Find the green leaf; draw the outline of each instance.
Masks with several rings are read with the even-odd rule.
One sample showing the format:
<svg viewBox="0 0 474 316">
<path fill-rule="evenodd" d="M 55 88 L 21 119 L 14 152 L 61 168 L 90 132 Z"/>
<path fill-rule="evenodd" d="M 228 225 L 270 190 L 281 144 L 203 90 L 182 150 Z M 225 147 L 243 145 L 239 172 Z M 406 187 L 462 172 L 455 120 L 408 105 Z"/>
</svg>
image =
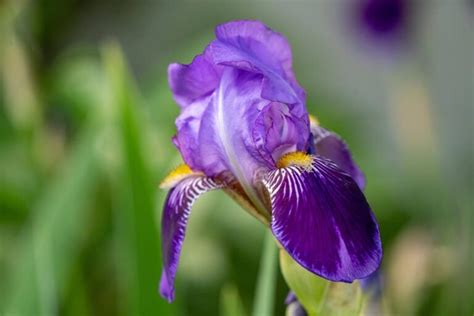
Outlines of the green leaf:
<svg viewBox="0 0 474 316">
<path fill-rule="evenodd" d="M 155 207 L 154 203 L 155 189 L 150 177 L 151 172 L 144 158 L 143 151 L 143 125 L 139 119 L 139 111 L 137 97 L 120 50 L 116 45 L 107 45 L 103 51 L 103 56 L 106 70 L 111 87 L 112 105 L 117 112 L 118 124 L 118 134 L 120 139 L 122 162 L 122 167 L 118 175 L 113 175 L 115 188 L 114 200 L 117 219 L 117 250 L 119 269 L 122 285 L 126 300 L 125 304 L 129 315 L 158 315 L 169 314 L 172 307 L 158 295 L 157 286 L 161 271 L 160 251 L 158 234 L 154 211 Z"/>
<path fill-rule="evenodd" d="M 277 261 L 277 248 L 272 234 L 267 231 L 265 236 L 263 250 L 257 284 L 252 316 L 268 316 L 273 315 L 276 279 Z"/>
<path fill-rule="evenodd" d="M 240 297 L 236 286 L 232 284 L 228 284 L 222 289 L 221 294 L 221 298 L 220 315 L 225 316 L 245 316 L 246 314 Z"/>
<path fill-rule="evenodd" d="M 5 315 L 52 315 L 57 312 L 58 290 L 63 287 L 73 260 L 78 254 L 83 228 L 86 224 L 87 214 L 84 210 L 90 198 L 97 176 L 97 164 L 95 146 L 95 126 L 89 126 L 81 136 L 70 157 L 51 186 L 47 188 L 45 193 L 32 212 L 33 217 L 30 229 L 25 230 L 21 243 L 20 255 L 17 259 L 18 264 L 11 270 L 10 295 L 6 301 Z"/>
<path fill-rule="evenodd" d="M 291 289 L 296 295 L 299 301 L 304 307 L 310 316 L 318 316 L 323 315 L 325 316 L 338 315 L 342 316 L 347 315 L 363 315 L 362 313 L 365 301 L 365 298 L 358 282 L 351 283 L 331 282 L 317 276 L 305 269 L 293 260 L 284 250 L 280 250 L 280 264 L 283 275 L 287 283 Z"/>
</svg>

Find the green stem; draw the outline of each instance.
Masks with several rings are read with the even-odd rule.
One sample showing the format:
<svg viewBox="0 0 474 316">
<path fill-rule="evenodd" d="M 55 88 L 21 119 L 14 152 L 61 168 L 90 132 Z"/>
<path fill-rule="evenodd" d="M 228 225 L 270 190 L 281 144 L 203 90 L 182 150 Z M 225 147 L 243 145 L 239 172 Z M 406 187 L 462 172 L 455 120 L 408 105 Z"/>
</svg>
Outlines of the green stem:
<svg viewBox="0 0 474 316">
<path fill-rule="evenodd" d="M 259 275 L 258 276 L 252 316 L 269 316 L 273 315 L 274 299 L 276 278 L 277 262 L 277 248 L 271 232 L 266 232 L 264 240 L 263 253 L 261 258 Z"/>
</svg>

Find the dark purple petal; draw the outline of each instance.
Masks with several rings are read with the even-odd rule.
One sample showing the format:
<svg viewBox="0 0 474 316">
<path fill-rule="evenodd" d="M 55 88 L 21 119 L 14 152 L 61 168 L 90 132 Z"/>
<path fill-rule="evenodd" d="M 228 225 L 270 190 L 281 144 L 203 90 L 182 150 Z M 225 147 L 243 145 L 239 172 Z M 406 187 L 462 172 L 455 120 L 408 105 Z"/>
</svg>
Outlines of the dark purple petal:
<svg viewBox="0 0 474 316">
<path fill-rule="evenodd" d="M 178 265 L 180 253 L 184 239 L 188 219 L 192 205 L 197 198 L 204 193 L 213 189 L 219 188 L 222 186 L 209 178 L 198 175 L 190 175 L 182 180 L 173 188 L 168 193 L 163 211 L 161 224 L 163 268 L 159 290 L 161 296 L 170 302 L 174 300 L 174 281 Z"/>
<path fill-rule="evenodd" d="M 346 143 L 336 134 L 318 126 L 312 126 L 311 129 L 314 139 L 314 146 L 315 154 L 321 156 L 330 160 L 337 164 L 339 168 L 348 173 L 356 182 L 361 190 L 364 190 L 365 186 L 365 176 L 361 170 L 352 158 L 350 151 Z"/>
<path fill-rule="evenodd" d="M 206 52 L 196 56 L 190 65 L 177 64 L 179 63 L 170 64 L 168 68 L 168 77 L 169 85 L 173 93 L 174 99 L 181 107 L 185 107 L 199 99 L 208 95 L 213 92 L 219 83 L 221 72 L 220 67 L 214 65 Z"/>
<path fill-rule="evenodd" d="M 332 281 L 342 281 L 347 282 L 366 277 L 376 270 L 380 263 L 382 255 L 381 244 L 378 227 L 374 216 L 362 192 L 352 178 L 330 161 L 319 157 L 313 157 L 313 161 L 310 166 L 291 166 L 270 172 L 263 181 L 270 194 L 272 209 L 272 219 L 271 228 L 274 235 L 287 252 L 300 264 L 313 273 Z"/>
</svg>

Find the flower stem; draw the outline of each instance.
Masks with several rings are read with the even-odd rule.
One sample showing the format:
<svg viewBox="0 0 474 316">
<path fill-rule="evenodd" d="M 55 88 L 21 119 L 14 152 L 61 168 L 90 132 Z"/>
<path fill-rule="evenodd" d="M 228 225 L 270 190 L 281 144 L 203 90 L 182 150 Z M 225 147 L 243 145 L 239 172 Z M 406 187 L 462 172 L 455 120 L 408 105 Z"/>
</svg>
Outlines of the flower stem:
<svg viewBox="0 0 474 316">
<path fill-rule="evenodd" d="M 267 231 L 264 240 L 263 251 L 260 264 L 260 270 L 258 276 L 257 284 L 252 315 L 255 316 L 269 316 L 273 315 L 276 276 L 277 264 L 277 249 L 272 234 Z"/>
</svg>

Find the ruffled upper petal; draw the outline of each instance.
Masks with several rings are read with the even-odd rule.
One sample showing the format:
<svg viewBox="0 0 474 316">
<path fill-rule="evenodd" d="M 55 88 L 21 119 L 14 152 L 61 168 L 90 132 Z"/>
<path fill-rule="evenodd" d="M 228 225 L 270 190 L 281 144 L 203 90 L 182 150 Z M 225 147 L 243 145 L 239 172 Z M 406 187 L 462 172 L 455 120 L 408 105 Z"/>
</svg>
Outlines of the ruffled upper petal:
<svg viewBox="0 0 474 316">
<path fill-rule="evenodd" d="M 169 85 L 172 91 L 175 101 L 183 108 L 193 103 L 197 100 L 209 95 L 215 90 L 219 82 L 222 70 L 221 67 L 215 65 L 212 61 L 207 51 L 206 50 L 203 54 L 197 55 L 189 65 L 185 65 L 176 63 L 170 64 L 168 68 L 168 77 Z"/>
<path fill-rule="evenodd" d="M 236 67 L 248 71 L 261 73 L 265 77 L 263 82 L 262 97 L 269 100 L 290 104 L 304 103 L 305 95 L 304 91 L 298 84 L 295 78 L 292 68 L 292 56 L 290 47 L 286 39 L 280 34 L 270 29 L 259 21 L 242 20 L 230 22 L 220 25 L 216 29 L 216 35 L 217 39 L 210 44 L 209 49 L 215 63 Z"/>
<path fill-rule="evenodd" d="M 218 42 L 226 45 L 226 47 L 216 47 L 211 44 L 212 49 L 217 49 L 221 48 L 226 51 L 213 51 L 215 57 L 217 62 L 226 62 L 247 60 L 249 63 L 254 62 L 260 65 L 266 65 L 267 68 L 272 68 L 284 73 L 288 77 L 293 77 L 292 69 L 292 56 L 290 46 L 284 36 L 270 29 L 260 21 L 245 20 L 233 21 L 216 26 L 215 32 Z"/>
<path fill-rule="evenodd" d="M 186 176 L 173 187 L 168 193 L 162 215 L 161 228 L 161 236 L 163 264 L 163 269 L 159 289 L 161 296 L 170 302 L 174 300 L 174 281 L 178 265 L 181 250 L 185 235 L 186 228 L 192 205 L 197 198 L 204 193 L 213 189 L 219 188 L 223 185 L 216 182 L 210 178 L 197 174 Z"/>
<path fill-rule="evenodd" d="M 378 227 L 374 216 L 362 192 L 352 178 L 330 161 L 319 157 L 312 157 L 312 162 L 306 165 L 293 165 L 270 172 L 263 181 L 270 194 L 272 209 L 272 219 L 271 228 L 274 235 L 287 252 L 300 264 L 310 271 L 331 281 L 351 282 L 356 279 L 364 278 L 376 270 L 380 263 L 382 255 L 382 250 Z"/>
</svg>

